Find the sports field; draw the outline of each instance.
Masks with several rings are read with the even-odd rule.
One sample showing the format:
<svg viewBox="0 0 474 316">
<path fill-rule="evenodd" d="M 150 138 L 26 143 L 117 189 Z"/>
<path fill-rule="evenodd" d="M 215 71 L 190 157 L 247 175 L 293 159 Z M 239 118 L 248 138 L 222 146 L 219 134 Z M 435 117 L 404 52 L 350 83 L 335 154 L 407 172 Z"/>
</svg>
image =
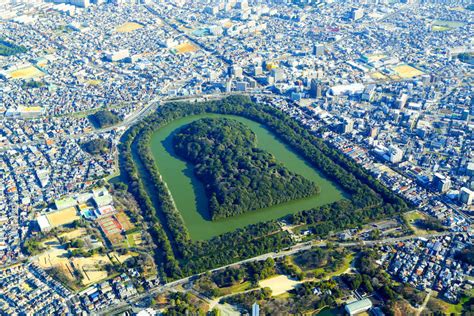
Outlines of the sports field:
<svg viewBox="0 0 474 316">
<path fill-rule="evenodd" d="M 127 231 L 131 229 L 135 228 L 135 227 L 130 221 L 129 217 L 123 212 L 120 212 L 115 215 L 115 216 L 118 222 L 120 222 L 121 226 L 122 226 L 123 230 Z"/>
<path fill-rule="evenodd" d="M 115 29 L 116 32 L 121 33 L 127 33 L 132 32 L 139 29 L 143 28 L 143 25 L 140 24 L 135 22 L 127 22 L 119 26 Z"/>
<path fill-rule="evenodd" d="M 86 81 L 86 84 L 92 86 L 97 86 L 101 84 L 103 82 L 100 80 L 90 80 Z"/>
<path fill-rule="evenodd" d="M 198 47 L 190 43 L 182 43 L 174 48 L 178 54 L 181 54 L 194 52 L 198 50 Z"/>
<path fill-rule="evenodd" d="M 71 207 L 63 210 L 51 213 L 46 215 L 47 218 L 52 227 L 56 227 L 67 224 L 71 223 L 76 220 L 80 219 L 80 215 L 79 217 L 76 207 Z"/>
<path fill-rule="evenodd" d="M 104 234 L 110 242 L 114 245 L 115 245 L 119 244 L 123 242 L 125 238 L 121 233 L 123 229 L 123 227 L 121 223 L 114 214 L 113 216 L 104 217 L 97 220 L 97 222 L 99 225 Z"/>
<path fill-rule="evenodd" d="M 259 286 L 263 288 L 268 287 L 272 290 L 272 296 L 277 296 L 289 291 L 293 289 L 300 283 L 302 282 L 294 280 L 293 280 L 288 277 L 289 276 L 284 275 L 280 275 L 269 279 L 264 280 L 259 282 Z"/>
<path fill-rule="evenodd" d="M 64 238 L 67 240 L 72 240 L 77 239 L 81 237 L 86 235 L 87 232 L 85 228 L 79 228 L 74 230 L 60 234 L 59 236 Z"/>
<path fill-rule="evenodd" d="M 107 271 L 103 268 L 106 264 L 111 263 L 110 259 L 105 255 L 96 255 L 87 258 L 81 257 L 75 258 L 71 258 L 71 262 L 74 266 L 83 276 L 82 284 L 85 285 L 96 283 L 107 277 Z"/>
<path fill-rule="evenodd" d="M 401 79 L 411 78 L 425 74 L 423 72 L 411 66 L 405 64 L 403 65 L 396 66 L 392 68 L 397 74 Z"/>
<path fill-rule="evenodd" d="M 44 75 L 44 73 L 37 68 L 33 66 L 29 66 L 27 67 L 15 70 L 10 72 L 10 76 L 14 79 L 30 79 L 40 77 Z"/>
<path fill-rule="evenodd" d="M 371 77 L 376 80 L 383 80 L 387 79 L 387 77 L 381 73 L 379 72 L 374 72 L 370 74 Z"/>
<path fill-rule="evenodd" d="M 439 32 L 448 31 L 452 29 L 452 28 L 446 26 L 434 25 L 432 27 L 432 31 Z"/>
</svg>

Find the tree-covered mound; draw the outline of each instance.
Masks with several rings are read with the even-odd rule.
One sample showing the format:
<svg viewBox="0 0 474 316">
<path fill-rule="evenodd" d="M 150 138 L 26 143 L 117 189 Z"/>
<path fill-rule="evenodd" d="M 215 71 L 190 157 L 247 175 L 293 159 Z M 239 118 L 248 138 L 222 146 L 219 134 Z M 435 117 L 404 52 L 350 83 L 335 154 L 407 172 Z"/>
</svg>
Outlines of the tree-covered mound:
<svg viewBox="0 0 474 316">
<path fill-rule="evenodd" d="M 178 132 L 173 139 L 173 146 L 178 155 L 194 164 L 196 177 L 204 183 L 209 203 L 209 210 L 213 220 L 232 216 L 313 195 L 319 193 L 319 187 L 313 182 L 288 170 L 284 165 L 278 162 L 272 154 L 258 148 L 256 136 L 246 125 L 235 120 L 223 118 L 204 118 L 191 123 Z"/>
<path fill-rule="evenodd" d="M 110 126 L 119 123 L 121 120 L 118 115 L 108 110 L 100 110 L 95 113 L 89 116 L 89 119 L 95 127 L 100 128 L 102 128 Z"/>
</svg>

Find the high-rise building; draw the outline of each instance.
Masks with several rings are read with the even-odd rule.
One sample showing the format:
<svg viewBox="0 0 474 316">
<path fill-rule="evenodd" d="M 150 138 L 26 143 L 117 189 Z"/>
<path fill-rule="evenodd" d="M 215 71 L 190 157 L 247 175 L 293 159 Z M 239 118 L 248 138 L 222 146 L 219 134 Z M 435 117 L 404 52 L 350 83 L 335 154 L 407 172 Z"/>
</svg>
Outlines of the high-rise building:
<svg viewBox="0 0 474 316">
<path fill-rule="evenodd" d="M 320 98 L 322 95 L 322 85 L 320 81 L 316 79 L 312 78 L 314 79 L 311 79 L 310 88 L 309 94 L 311 98 Z"/>
<path fill-rule="evenodd" d="M 286 76 L 284 70 L 280 68 L 279 68 L 272 69 L 271 74 L 271 75 L 274 79 L 274 81 L 275 83 L 280 82 L 285 80 Z"/>
<path fill-rule="evenodd" d="M 237 9 L 245 10 L 249 8 L 249 5 L 247 0 L 241 0 L 237 2 L 235 8 L 236 6 L 236 10 Z"/>
<path fill-rule="evenodd" d="M 443 193 L 447 192 L 450 188 L 451 186 L 451 182 L 449 178 L 439 173 L 435 173 L 432 182 L 432 184 L 434 188 L 437 192 Z"/>
<path fill-rule="evenodd" d="M 359 19 L 363 17 L 364 13 L 363 9 L 359 8 L 353 8 L 351 11 L 350 16 L 353 21 L 359 20 Z"/>
<path fill-rule="evenodd" d="M 372 138 L 375 138 L 378 134 L 378 127 L 376 126 L 374 126 L 370 128 L 368 132 L 368 136 Z"/>
<path fill-rule="evenodd" d="M 90 6 L 90 0 L 69 0 L 69 3 L 78 7 L 86 8 Z"/>
<path fill-rule="evenodd" d="M 255 302 L 252 306 L 252 316 L 259 316 L 259 307 L 258 303 Z"/>
<path fill-rule="evenodd" d="M 401 94 L 399 98 L 397 98 L 395 105 L 397 109 L 402 109 L 404 108 L 406 104 L 408 99 L 408 95 L 404 93 L 402 94 Z"/>
<path fill-rule="evenodd" d="M 474 198 L 474 191 L 472 191 L 465 187 L 462 187 L 459 194 L 459 199 L 461 203 L 468 205 L 469 205 L 473 204 Z"/>
<path fill-rule="evenodd" d="M 236 92 L 237 91 L 245 92 L 247 90 L 248 84 L 248 83 L 244 81 L 240 81 L 235 83 L 236 88 Z"/>
<path fill-rule="evenodd" d="M 391 145 L 388 149 L 388 153 L 389 161 L 392 163 L 396 163 L 400 162 L 403 158 L 403 151 L 397 147 L 393 145 Z"/>
<path fill-rule="evenodd" d="M 254 66 L 254 76 L 258 76 L 262 75 L 263 71 L 261 66 Z"/>
<path fill-rule="evenodd" d="M 324 55 L 325 51 L 325 46 L 322 44 L 315 44 L 313 47 L 313 55 L 317 56 L 321 56 Z"/>
<path fill-rule="evenodd" d="M 230 93 L 232 90 L 232 79 L 229 79 L 226 83 L 226 93 Z"/>
<path fill-rule="evenodd" d="M 349 133 L 353 131 L 354 122 L 353 120 L 348 118 L 344 118 L 344 120 L 339 126 L 339 131 L 344 134 Z"/>
<path fill-rule="evenodd" d="M 243 71 L 242 67 L 238 66 L 239 65 L 234 65 L 229 69 L 230 75 L 236 78 L 243 78 Z"/>
</svg>

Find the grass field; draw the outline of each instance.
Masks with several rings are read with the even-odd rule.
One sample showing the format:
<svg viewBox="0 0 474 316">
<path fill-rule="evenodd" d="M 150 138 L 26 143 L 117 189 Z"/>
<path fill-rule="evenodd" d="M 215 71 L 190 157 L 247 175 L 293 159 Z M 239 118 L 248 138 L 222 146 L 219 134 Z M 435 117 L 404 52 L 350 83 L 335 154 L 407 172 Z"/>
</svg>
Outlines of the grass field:
<svg viewBox="0 0 474 316">
<path fill-rule="evenodd" d="M 139 254 L 132 252 L 128 252 L 127 254 L 121 255 L 115 252 L 111 252 L 113 253 L 110 253 L 111 257 L 117 261 L 117 263 L 122 264 L 128 259 L 132 257 L 136 256 Z"/>
<path fill-rule="evenodd" d="M 143 25 L 133 22 L 127 22 L 119 26 L 115 29 L 116 32 L 121 33 L 127 33 L 132 32 L 139 29 L 143 28 Z"/>
<path fill-rule="evenodd" d="M 141 238 L 141 234 L 140 232 L 136 232 L 131 234 L 126 234 L 125 245 L 127 247 L 133 247 L 140 246 L 142 242 Z"/>
<path fill-rule="evenodd" d="M 10 72 L 10 76 L 14 79 L 30 79 L 40 77 L 44 75 L 44 73 L 37 68 L 33 66 L 29 66 L 24 68 L 23 68 Z"/>
<path fill-rule="evenodd" d="M 288 277 L 289 276 L 283 275 L 278 275 L 280 276 L 273 277 L 259 282 L 259 286 L 262 288 L 269 287 L 272 291 L 272 296 L 277 296 L 289 291 L 293 289 L 299 284 L 302 282 L 300 281 L 293 280 Z"/>
<path fill-rule="evenodd" d="M 410 227 L 414 232 L 417 235 L 422 235 L 431 233 L 435 233 L 435 231 L 425 230 L 420 228 L 415 224 L 417 220 L 423 220 L 428 218 L 428 216 L 418 211 L 413 211 L 403 214 L 403 215 L 407 221 Z"/>
<path fill-rule="evenodd" d="M 73 240 L 86 235 L 86 229 L 84 228 L 79 228 L 74 230 L 60 234 L 59 236 L 64 238 L 67 240 Z"/>
<path fill-rule="evenodd" d="M 322 266 L 322 267 L 310 270 L 303 270 L 299 265 L 294 262 L 294 258 L 286 259 L 288 264 L 293 265 L 297 271 L 301 272 L 302 271 L 306 273 L 313 273 L 316 277 L 313 279 L 306 279 L 309 280 L 326 280 L 331 278 L 334 276 L 338 276 L 346 272 L 350 268 L 351 264 L 355 257 L 355 253 L 351 252 L 345 256 L 343 261 L 341 265 L 337 270 L 333 271 L 328 271 L 326 266 Z"/>
<path fill-rule="evenodd" d="M 227 287 L 222 288 L 220 289 L 223 295 L 225 295 L 242 292 L 248 290 L 252 288 L 252 285 L 250 281 L 245 281 L 247 282 L 244 282 Z"/>
<path fill-rule="evenodd" d="M 438 297 L 439 292 L 433 292 L 434 294 L 435 295 L 430 298 L 431 301 L 435 301 L 436 302 L 444 308 L 443 312 L 447 315 L 459 315 L 463 314 L 463 309 L 465 304 L 468 303 L 472 296 L 473 298 L 474 296 L 474 290 L 471 290 L 471 291 L 470 295 L 463 295 L 460 299 L 459 303 L 457 304 L 452 304 L 445 301 Z"/>
<path fill-rule="evenodd" d="M 440 32 L 447 31 L 451 30 L 452 28 L 450 27 L 437 25 L 433 25 L 432 27 L 432 31 Z"/>
<path fill-rule="evenodd" d="M 399 77 L 404 79 L 407 78 L 411 78 L 425 74 L 423 72 L 411 66 L 407 65 L 401 65 L 393 67 L 393 69 L 397 74 Z"/>
<path fill-rule="evenodd" d="M 48 214 L 46 216 L 48 220 L 52 227 L 56 227 L 67 224 L 71 223 L 76 220 L 80 219 L 80 215 L 79 217 L 76 207 L 71 207 L 66 209 Z"/>
<path fill-rule="evenodd" d="M 378 61 L 386 57 L 386 55 L 385 54 L 377 53 L 375 54 L 370 54 L 366 56 L 369 62 L 373 62 Z"/>
<path fill-rule="evenodd" d="M 41 246 L 47 250 L 36 256 L 34 261 L 41 267 L 46 270 L 54 267 L 55 268 L 59 269 L 66 278 L 72 282 L 68 285 L 76 289 L 76 278 L 74 275 L 74 270 L 79 271 L 83 276 L 82 285 L 86 286 L 90 284 L 95 283 L 104 279 L 108 276 L 107 272 L 104 268 L 105 264 L 112 263 L 108 256 L 104 255 L 95 255 L 87 258 L 85 257 L 77 257 L 69 258 L 68 251 L 55 237 L 42 242 Z M 80 228 L 58 235 L 68 240 L 73 240 L 85 236 L 86 232 L 85 228 Z M 119 256 L 118 260 L 125 260 L 126 258 L 122 256 Z M 124 256 L 129 257 L 133 255 L 133 252 Z"/>
<path fill-rule="evenodd" d="M 190 43 L 182 43 L 174 48 L 178 54 L 182 54 L 194 52 L 198 50 L 198 47 Z"/>
</svg>

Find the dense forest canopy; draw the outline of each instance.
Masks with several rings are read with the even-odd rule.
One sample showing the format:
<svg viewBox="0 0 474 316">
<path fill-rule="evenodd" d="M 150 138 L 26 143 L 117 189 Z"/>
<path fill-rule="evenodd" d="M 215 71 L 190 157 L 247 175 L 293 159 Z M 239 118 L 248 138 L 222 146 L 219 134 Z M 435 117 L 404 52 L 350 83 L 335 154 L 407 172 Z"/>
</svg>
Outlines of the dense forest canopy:
<svg viewBox="0 0 474 316">
<path fill-rule="evenodd" d="M 108 140 L 100 138 L 96 138 L 86 142 L 82 145 L 82 148 L 87 152 L 92 155 L 104 154 L 108 152 L 109 151 L 109 147 L 110 145 Z"/>
<path fill-rule="evenodd" d="M 310 196 L 319 193 L 319 188 L 315 183 L 290 171 L 282 164 L 278 162 L 272 154 L 257 148 L 256 136 L 249 128 L 242 123 L 231 119 L 221 118 L 205 118 L 191 123 L 174 136 L 173 144 L 177 154 L 195 165 L 195 173 L 200 181 L 204 183 L 209 202 L 209 209 L 212 219 L 218 219 L 236 215 L 252 210 L 256 210 L 296 199 Z"/>
<path fill-rule="evenodd" d="M 121 120 L 117 115 L 112 112 L 108 110 L 101 110 L 89 116 L 89 118 L 91 121 L 96 127 L 101 128 L 113 125 L 119 123 Z"/>
</svg>

